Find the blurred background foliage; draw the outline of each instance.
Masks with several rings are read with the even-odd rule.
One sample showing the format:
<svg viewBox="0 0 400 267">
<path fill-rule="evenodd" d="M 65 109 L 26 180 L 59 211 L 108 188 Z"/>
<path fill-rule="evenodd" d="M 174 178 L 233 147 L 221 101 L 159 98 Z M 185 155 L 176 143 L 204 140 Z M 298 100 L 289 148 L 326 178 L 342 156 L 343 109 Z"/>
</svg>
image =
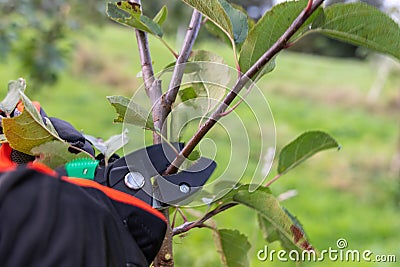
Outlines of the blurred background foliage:
<svg viewBox="0 0 400 267">
<path fill-rule="evenodd" d="M 318 155 L 273 185 L 272 190 L 277 195 L 293 190 L 297 195 L 282 204 L 300 219 L 314 246 L 319 249 L 335 248 L 337 238 L 346 238 L 350 249 L 370 249 L 376 254 L 395 254 L 400 260 L 400 209 L 400 148 L 399 127 L 400 95 L 400 71 L 398 65 L 389 59 L 381 60 L 352 46 L 345 45 L 324 37 L 311 35 L 278 57 L 276 69 L 260 81 L 258 86 L 265 93 L 275 118 L 278 150 L 301 132 L 312 129 L 321 129 L 333 135 L 344 148 L 339 152 L 331 151 Z M 119 94 L 130 96 L 142 85 L 135 35 L 132 31 L 109 21 L 105 16 L 105 1 L 19 0 L 0 0 L 0 94 L 5 95 L 8 81 L 22 76 L 28 80 L 27 92 L 33 100 L 38 100 L 49 115 L 64 119 L 86 133 L 104 138 L 121 133 L 121 125 L 112 124 L 115 113 L 104 96 Z M 210 233 L 205 229 L 196 229 L 174 241 L 177 266 L 220 266 L 219 259 Z M 254 249 L 249 255 L 251 266 L 294 266 L 293 263 L 259 262 L 256 257 L 258 249 L 264 249 L 265 242 L 257 230 L 255 215 L 245 208 L 235 208 L 215 218 L 220 227 L 237 228 L 249 237 Z M 164 3 L 169 9 L 168 20 L 163 26 L 168 42 L 178 49 L 192 10 L 178 1 L 144 1 L 145 13 L 152 17 Z M 210 50 L 223 56 L 228 64 L 233 66 L 232 54 L 229 48 L 211 35 L 203 28 L 196 49 Z M 175 59 L 157 40 L 149 38 L 156 73 Z M 272 5 L 272 1 L 236 1 L 255 14 L 254 20 Z M 300 264 L 303 266 L 383 266 L 378 263 L 330 262 Z M 220 142 L 229 154 L 231 144 L 219 136 L 209 136 Z M 374 98 L 366 98 L 376 83 L 378 93 Z M 383 9 L 388 8 L 384 1 L 368 1 Z M 223 148 L 216 156 L 226 159 Z M 279 249 L 279 244 L 272 244 L 271 249 Z M 389 263 L 384 266 L 399 266 Z M 308 53 L 294 53 L 294 50 Z M 258 159 L 249 163 L 255 165 Z M 399 12 L 393 7 L 392 13 Z M 314 54 L 331 56 L 322 57 Z"/>
<path fill-rule="evenodd" d="M 10 53 L 18 57 L 19 67 L 22 73 L 28 75 L 31 82 L 37 88 L 44 84 L 52 84 L 56 82 L 59 72 L 65 69 L 73 44 L 69 37 L 73 31 L 80 29 L 87 24 L 100 24 L 104 23 L 104 1 L 89 0 L 85 1 L 41 0 L 18 0 L 14 1 L 0 0 L 0 61 L 5 62 Z"/>
<path fill-rule="evenodd" d="M 78 1 L 54 0 L 0 0 L 0 61 L 5 62 L 9 54 L 17 55 L 21 73 L 28 76 L 34 88 L 39 88 L 45 84 L 53 84 L 57 79 L 60 72 L 65 69 L 67 62 L 75 43 L 70 37 L 73 33 L 93 25 L 101 27 L 106 23 L 104 8 L 107 1 L 99 0 Z M 367 52 L 354 46 L 336 41 L 318 34 L 312 34 L 304 38 L 291 49 L 295 51 L 337 57 L 349 57 L 366 58 Z M 155 15 L 162 6 L 167 5 L 169 12 L 169 18 L 163 30 L 171 36 L 181 38 L 185 31 L 187 21 L 191 13 L 190 8 L 178 1 L 167 1 L 148 1 L 143 5 L 144 13 L 151 17 Z M 282 0 L 233 0 L 232 3 L 239 5 L 246 9 L 250 17 L 255 20 L 261 17 L 264 13 Z M 389 10 L 390 5 L 385 4 L 388 0 L 360 0 L 393 14 L 400 10 Z M 325 4 L 329 5 L 341 2 L 353 2 L 344 0 L 327 0 Z M 203 31 L 199 38 L 213 38 L 209 33 Z"/>
</svg>

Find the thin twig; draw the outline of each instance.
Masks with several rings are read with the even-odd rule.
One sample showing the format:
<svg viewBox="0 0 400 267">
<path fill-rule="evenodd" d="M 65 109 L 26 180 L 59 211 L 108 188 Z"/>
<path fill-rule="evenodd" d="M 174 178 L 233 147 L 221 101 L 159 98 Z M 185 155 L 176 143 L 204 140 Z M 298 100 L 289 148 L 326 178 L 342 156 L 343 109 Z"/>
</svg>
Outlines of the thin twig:
<svg viewBox="0 0 400 267">
<path fill-rule="evenodd" d="M 173 217 L 171 223 L 171 228 L 174 228 L 176 220 L 176 217 L 178 213 L 178 208 L 176 208 L 173 214 Z"/>
<path fill-rule="evenodd" d="M 272 58 L 278 53 L 283 50 L 290 39 L 318 7 L 322 4 L 324 0 L 317 0 L 312 4 L 311 8 L 305 8 L 273 46 L 267 51 L 252 65 L 248 71 L 237 80 L 236 84 L 213 114 L 208 119 L 198 130 L 179 154 L 163 174 L 171 174 L 176 173 L 181 165 L 202 139 L 221 117 L 221 116 L 236 97 L 249 80 L 255 77 L 264 66 L 269 63 Z"/>
<path fill-rule="evenodd" d="M 181 209 L 178 207 L 177 209 L 182 218 L 184 222 L 187 222 L 189 220 L 187 218 Z"/>
<path fill-rule="evenodd" d="M 251 83 L 249 87 L 244 94 L 236 104 L 230 109 L 220 114 L 221 117 L 227 116 L 228 115 L 236 109 L 245 99 L 250 93 L 253 88 L 254 88 L 255 84 L 256 83 Z"/>
<path fill-rule="evenodd" d="M 202 14 L 198 11 L 194 9 L 191 19 L 180 53 L 176 62 L 169 86 L 169 88 L 163 100 L 164 104 L 165 111 L 164 115 L 164 119 L 168 116 L 171 111 L 172 104 L 174 103 L 177 96 L 184 73 L 185 65 L 192 51 L 193 45 L 197 37 L 201 24 Z"/>
<path fill-rule="evenodd" d="M 237 203 L 229 203 L 224 205 L 220 206 L 213 210 L 205 214 L 203 217 L 196 221 L 191 222 L 187 222 L 173 229 L 173 235 L 178 235 L 186 232 L 190 230 L 190 229 L 197 228 L 208 227 L 204 223 L 211 218 L 221 212 L 231 208 L 239 204 Z"/>
</svg>

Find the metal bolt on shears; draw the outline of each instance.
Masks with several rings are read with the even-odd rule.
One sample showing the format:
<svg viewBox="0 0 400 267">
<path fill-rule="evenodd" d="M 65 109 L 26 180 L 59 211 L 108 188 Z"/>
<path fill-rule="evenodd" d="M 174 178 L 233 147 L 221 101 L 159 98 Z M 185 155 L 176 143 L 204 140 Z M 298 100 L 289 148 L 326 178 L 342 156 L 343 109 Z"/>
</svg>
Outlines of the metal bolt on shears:
<svg viewBox="0 0 400 267">
<path fill-rule="evenodd" d="M 180 205 L 191 196 L 200 190 L 210 177 L 216 167 L 215 161 L 204 157 L 200 158 L 188 168 L 172 175 L 164 176 L 162 174 L 176 157 L 176 151 L 180 151 L 183 147 L 183 143 L 173 143 L 174 148 L 169 144 L 163 143 L 146 147 L 131 153 L 113 162 L 105 167 L 98 167 L 94 180 L 99 183 L 134 196 L 151 205 L 158 208 L 164 205 Z"/>
</svg>

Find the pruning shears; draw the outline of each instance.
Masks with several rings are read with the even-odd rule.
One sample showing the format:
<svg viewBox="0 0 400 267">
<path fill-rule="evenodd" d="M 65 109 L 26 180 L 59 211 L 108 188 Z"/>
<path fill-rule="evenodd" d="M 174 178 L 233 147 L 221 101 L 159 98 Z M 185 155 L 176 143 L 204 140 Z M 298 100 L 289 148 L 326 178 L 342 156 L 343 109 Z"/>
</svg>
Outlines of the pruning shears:
<svg viewBox="0 0 400 267">
<path fill-rule="evenodd" d="M 161 175 L 171 163 L 176 156 L 177 151 L 180 151 L 183 147 L 183 143 L 175 143 L 171 144 L 163 143 L 146 147 L 131 153 L 111 163 L 104 167 L 97 167 L 94 177 L 94 180 L 99 183 L 131 195 L 136 197 L 156 208 L 160 208 L 164 205 L 176 205 L 181 204 L 191 196 L 200 190 L 210 177 L 216 167 L 215 161 L 204 157 L 199 158 L 195 163 L 188 168 L 176 174 L 165 176 Z"/>
</svg>

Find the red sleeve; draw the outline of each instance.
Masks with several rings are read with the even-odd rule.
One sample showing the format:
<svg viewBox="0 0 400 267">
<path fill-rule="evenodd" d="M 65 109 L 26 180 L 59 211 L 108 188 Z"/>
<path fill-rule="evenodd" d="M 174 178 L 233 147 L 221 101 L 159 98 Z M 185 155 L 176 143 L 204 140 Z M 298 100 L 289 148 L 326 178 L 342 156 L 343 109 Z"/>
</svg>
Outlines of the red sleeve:
<svg viewBox="0 0 400 267">
<path fill-rule="evenodd" d="M 0 171 L 5 171 L 14 169 L 16 166 L 16 162 L 15 164 L 12 160 L 11 162 L 11 153 L 12 149 L 7 142 L 0 145 Z"/>
</svg>

